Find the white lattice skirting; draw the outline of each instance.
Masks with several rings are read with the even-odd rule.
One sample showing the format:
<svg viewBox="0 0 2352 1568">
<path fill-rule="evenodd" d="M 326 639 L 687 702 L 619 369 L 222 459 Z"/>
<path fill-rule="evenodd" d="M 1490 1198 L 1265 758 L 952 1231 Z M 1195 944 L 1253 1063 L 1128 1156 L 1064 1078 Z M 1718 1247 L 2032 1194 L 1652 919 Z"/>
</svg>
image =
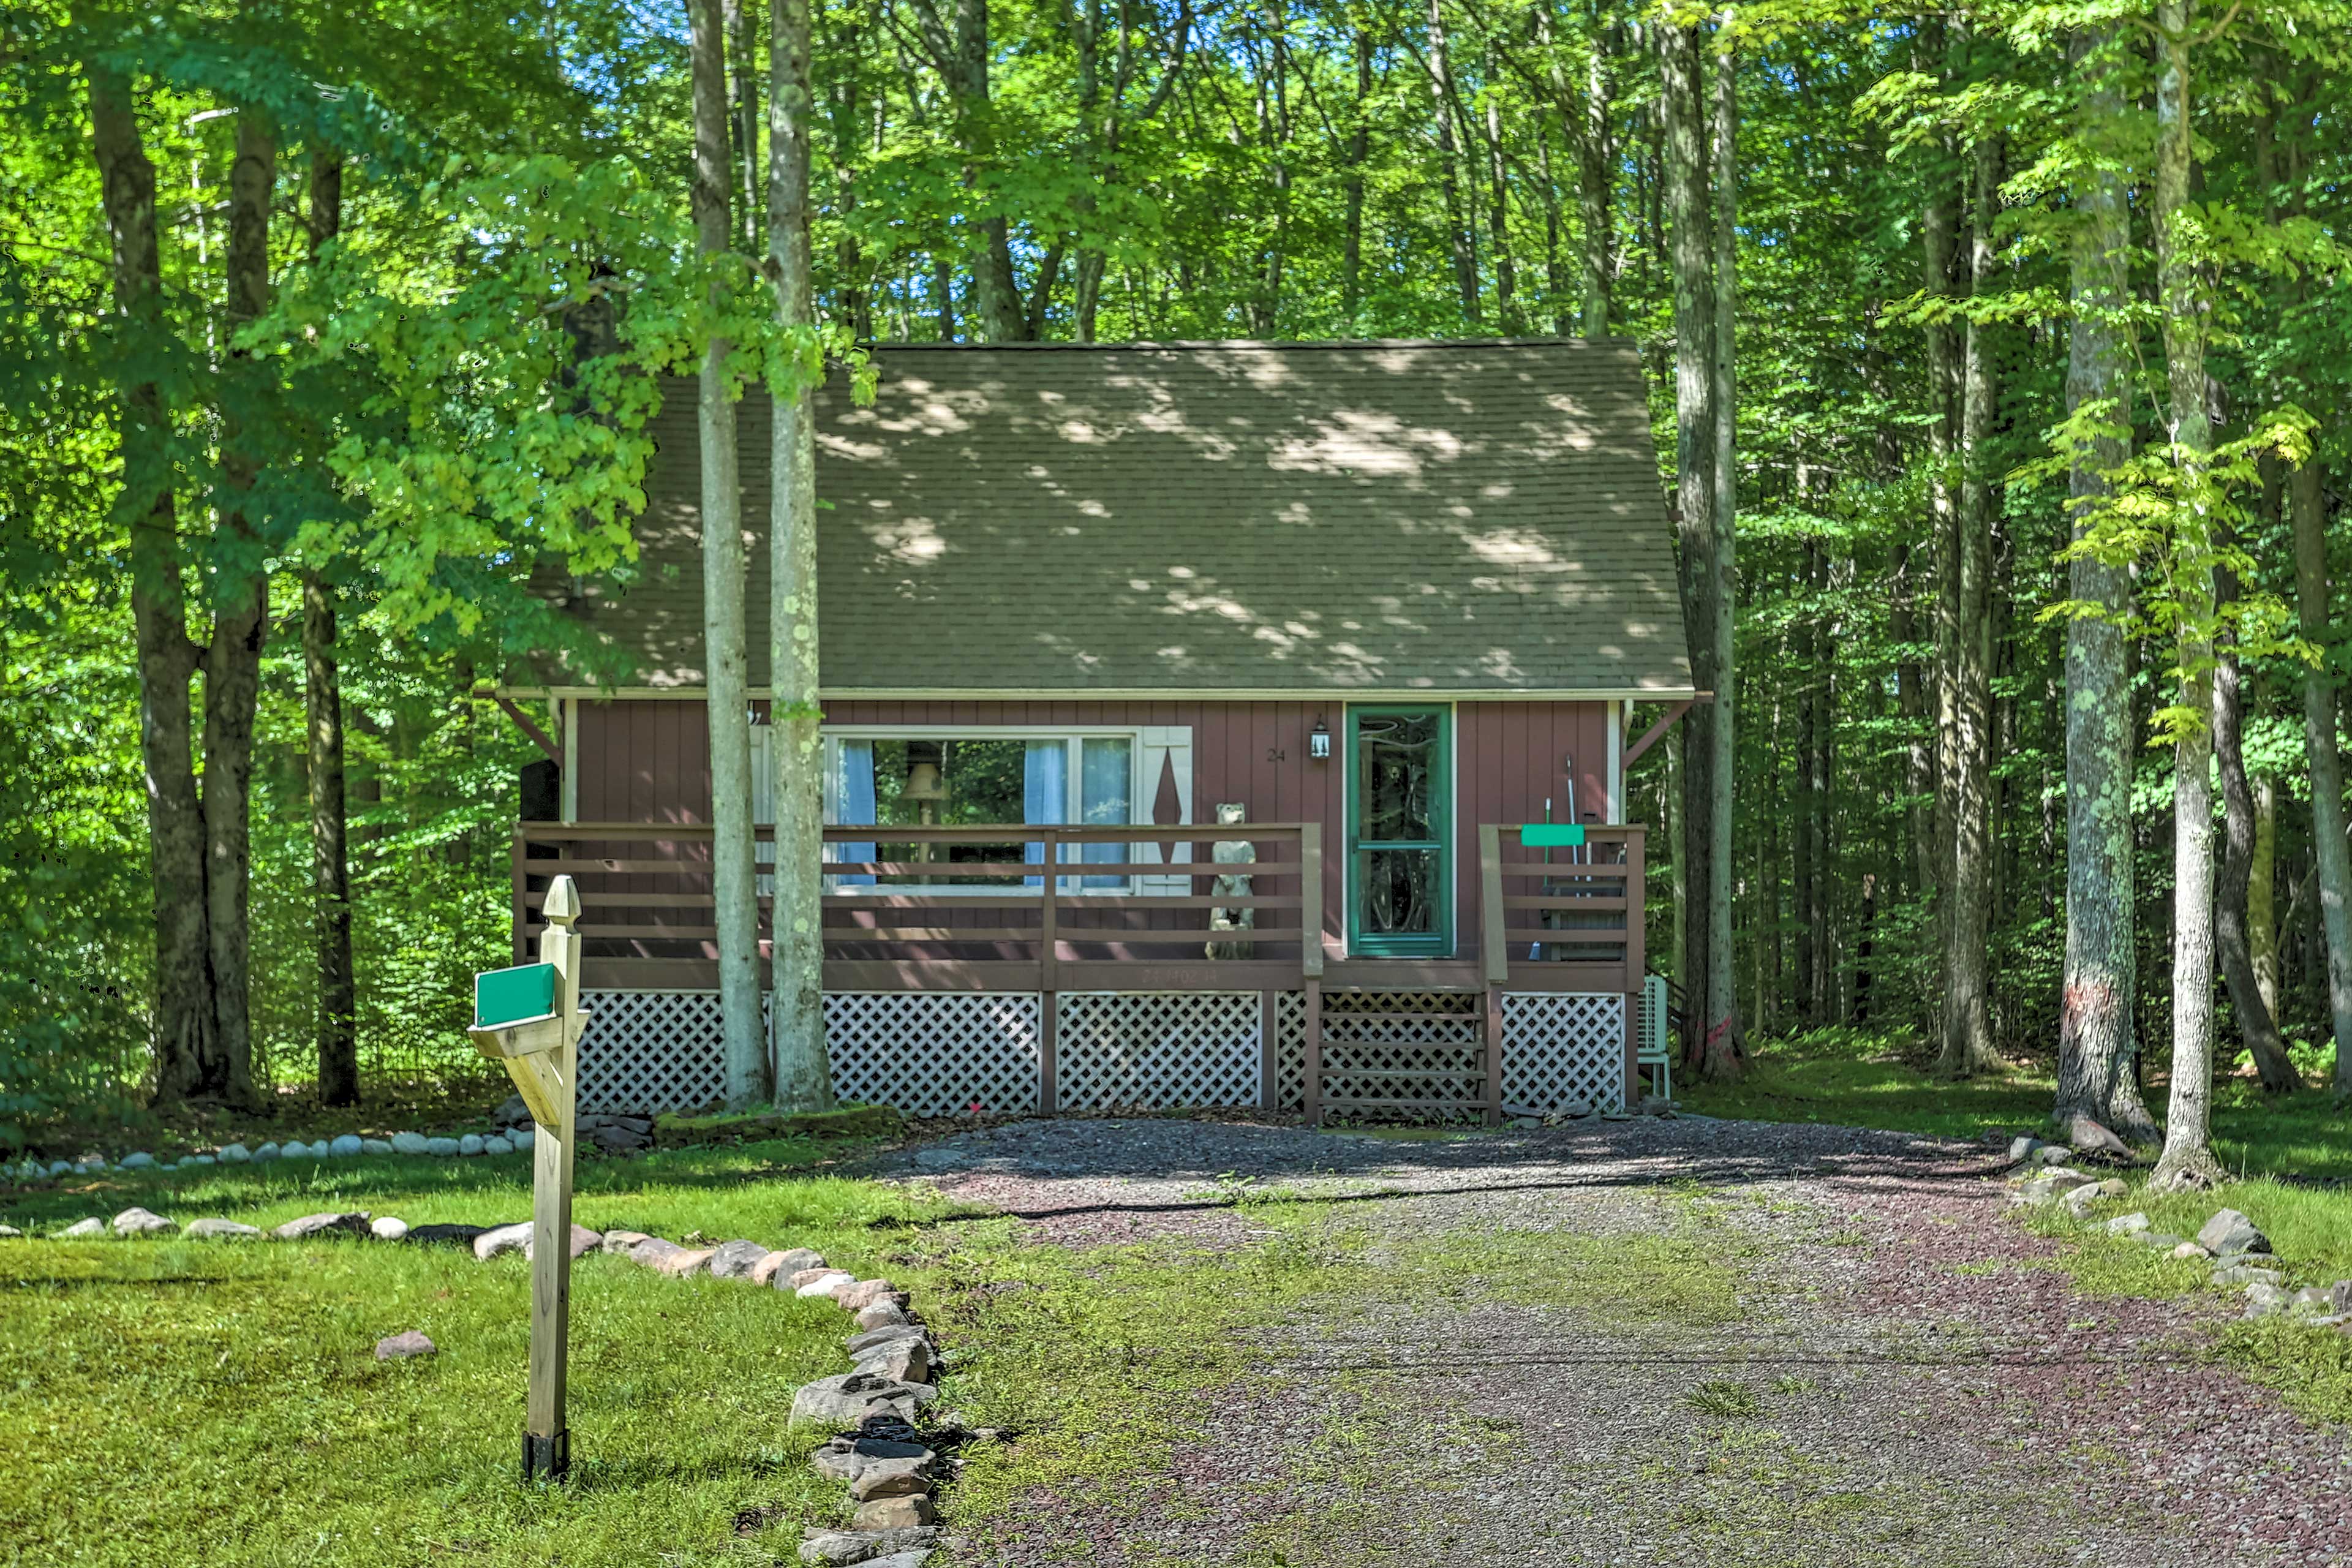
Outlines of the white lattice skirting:
<svg viewBox="0 0 2352 1568">
<path fill-rule="evenodd" d="M 1255 1106 L 1260 1100 L 1262 1070 L 1260 993 L 1067 993 L 1057 996 L 1057 1102 L 1065 1109 L 1172 1109 Z"/>
<path fill-rule="evenodd" d="M 726 1087 L 718 994 L 688 991 L 586 991 L 581 1000 L 590 1016 L 580 1043 L 578 1107 L 583 1110 L 671 1110 L 699 1107 L 724 1098 Z"/>
<path fill-rule="evenodd" d="M 836 1091 L 845 1100 L 891 1105 L 911 1115 L 1034 1111 L 1041 1104 L 1042 998 L 1034 993 L 828 993 L 824 1000 L 828 1047 Z M 1256 1106 L 1263 1088 L 1262 994 L 1244 993 L 1062 993 L 1057 999 L 1057 1102 L 1067 1109 L 1173 1109 Z M 581 1046 L 580 1108 L 592 1110 L 692 1109 L 714 1103 L 724 1096 L 718 997 L 709 992 L 598 991 L 583 994 L 591 1018 Z M 1613 994 L 1510 993 L 1504 995 L 1503 1099 L 1509 1109 L 1543 1112 L 1580 1100 L 1599 1109 L 1623 1108 L 1624 998 Z M 1412 1089 L 1371 1076 L 1327 1085 L 1326 1107 L 1339 1112 L 1354 1097 L 1475 1092 L 1475 1018 L 1384 1022 L 1380 1013 L 1433 1011 L 1428 994 L 1326 993 L 1328 1033 L 1345 1033 L 1359 1044 L 1326 1043 L 1327 1069 L 1465 1069 L 1460 1081 L 1412 1079 Z M 1304 1107 L 1304 998 L 1292 991 L 1276 996 L 1275 1038 L 1279 1109 L 1294 1112 Z"/>
<path fill-rule="evenodd" d="M 1549 1112 L 1579 1100 L 1599 1110 L 1623 1110 L 1625 1082 L 1626 998 L 1621 994 L 1506 993 L 1501 998 L 1503 1016 L 1503 1099 L 1507 1109 Z"/>
<path fill-rule="evenodd" d="M 1036 1110 L 1041 1103 L 1042 1008 L 1037 993 L 826 993 L 824 1002 L 827 1043 L 836 1093 L 845 1101 L 890 1105 L 910 1115 L 933 1116 L 977 1110 L 988 1114 Z"/>
</svg>

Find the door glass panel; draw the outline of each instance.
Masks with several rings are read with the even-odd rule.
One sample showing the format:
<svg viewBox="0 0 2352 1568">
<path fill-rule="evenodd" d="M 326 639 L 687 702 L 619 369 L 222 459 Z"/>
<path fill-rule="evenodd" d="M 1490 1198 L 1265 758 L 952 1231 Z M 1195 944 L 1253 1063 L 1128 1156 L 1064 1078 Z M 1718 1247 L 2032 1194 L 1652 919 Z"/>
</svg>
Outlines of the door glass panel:
<svg viewBox="0 0 2352 1568">
<path fill-rule="evenodd" d="M 1415 714 L 1363 714 L 1357 716 L 1357 836 L 1360 843 L 1429 843 L 1439 837 L 1433 825 L 1434 784 L 1439 760 L 1440 714 L 1430 712 Z"/>
<path fill-rule="evenodd" d="M 1434 849 L 1370 849 L 1359 853 L 1357 931 L 1363 937 L 1436 935 L 1439 916 L 1438 851 Z"/>
</svg>

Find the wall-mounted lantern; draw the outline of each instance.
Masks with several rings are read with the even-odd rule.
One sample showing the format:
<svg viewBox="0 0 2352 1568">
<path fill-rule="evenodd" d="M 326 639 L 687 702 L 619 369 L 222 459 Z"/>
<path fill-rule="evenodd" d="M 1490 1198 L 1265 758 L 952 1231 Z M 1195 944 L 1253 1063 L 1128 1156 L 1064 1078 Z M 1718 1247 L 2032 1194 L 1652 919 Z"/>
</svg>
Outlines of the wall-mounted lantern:
<svg viewBox="0 0 2352 1568">
<path fill-rule="evenodd" d="M 1331 735 L 1324 719 L 1319 715 L 1308 737 L 1310 759 L 1318 761 L 1328 761 L 1331 753 Z"/>
</svg>

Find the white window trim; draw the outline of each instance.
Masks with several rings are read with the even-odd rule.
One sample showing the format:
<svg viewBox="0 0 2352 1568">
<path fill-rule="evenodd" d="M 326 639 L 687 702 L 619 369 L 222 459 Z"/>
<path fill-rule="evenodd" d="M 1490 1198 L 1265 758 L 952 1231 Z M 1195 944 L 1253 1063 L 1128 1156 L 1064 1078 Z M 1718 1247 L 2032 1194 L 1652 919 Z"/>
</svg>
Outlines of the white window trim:
<svg viewBox="0 0 2352 1568">
<path fill-rule="evenodd" d="M 1130 744 L 1129 826 L 1150 826 L 1157 779 L 1144 779 L 1144 726 L 1062 725 L 998 726 L 976 725 L 821 725 L 826 778 L 825 826 L 843 826 L 834 821 L 840 741 L 1063 740 L 1073 748 L 1067 777 L 1075 790 L 1084 775 L 1077 744 L 1088 739 L 1122 739 Z M 827 877 L 826 895 L 856 896 L 886 891 L 942 897 L 1002 896 L 1006 887 L 962 882 L 895 883 L 887 886 L 835 888 Z M 1139 877 L 1131 871 L 1115 887 L 1066 887 L 1059 889 L 1063 897 L 1133 896 Z M 1056 881 L 1075 883 L 1084 879 L 1114 875 L 1107 866 L 1097 869 L 1062 873 Z M 878 843 L 888 828 L 877 824 Z"/>
</svg>

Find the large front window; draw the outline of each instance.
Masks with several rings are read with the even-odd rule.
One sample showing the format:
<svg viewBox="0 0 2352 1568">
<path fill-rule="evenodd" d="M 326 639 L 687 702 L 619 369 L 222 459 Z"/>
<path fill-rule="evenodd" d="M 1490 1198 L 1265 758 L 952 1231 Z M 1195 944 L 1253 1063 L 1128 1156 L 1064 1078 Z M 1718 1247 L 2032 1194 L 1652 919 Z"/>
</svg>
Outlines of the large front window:
<svg viewBox="0 0 2352 1568">
<path fill-rule="evenodd" d="M 1136 819 L 1136 739 L 1133 734 L 919 731 L 898 733 L 856 731 L 827 736 L 828 820 L 836 825 L 877 826 L 875 841 L 828 845 L 828 858 L 836 863 L 878 863 L 905 868 L 878 875 L 844 874 L 830 879 L 831 886 L 935 887 L 941 890 L 1043 885 L 1041 875 L 944 876 L 947 868 L 1019 859 L 1042 866 L 1046 857 L 1044 841 L 959 844 L 888 837 L 889 827 L 1035 825 L 1124 826 Z M 1124 865 L 1130 858 L 1125 842 L 1065 844 L 1058 858 L 1066 864 Z M 1125 889 L 1124 874 L 1059 878 L 1061 889 Z"/>
</svg>

